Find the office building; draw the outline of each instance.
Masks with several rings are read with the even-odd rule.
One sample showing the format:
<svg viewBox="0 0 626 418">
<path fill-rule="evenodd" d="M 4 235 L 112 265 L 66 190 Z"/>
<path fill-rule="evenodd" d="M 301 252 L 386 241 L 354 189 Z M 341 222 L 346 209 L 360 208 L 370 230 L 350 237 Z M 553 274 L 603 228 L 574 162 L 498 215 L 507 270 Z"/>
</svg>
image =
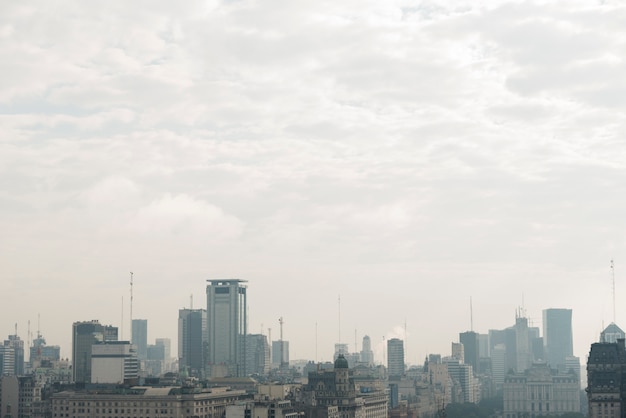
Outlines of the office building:
<svg viewBox="0 0 626 418">
<path fill-rule="evenodd" d="M 558 309 L 552 308 L 543 310 L 544 343 L 546 359 L 550 367 L 564 370 L 567 357 L 573 356 L 572 314 L 572 309 Z"/>
<path fill-rule="evenodd" d="M 46 341 L 41 335 L 37 335 L 39 336 L 33 340 L 33 344 L 30 348 L 30 352 L 29 361 L 32 367 L 37 367 L 43 361 L 56 361 L 60 360 L 60 348 L 58 345 L 50 346 L 46 345 Z"/>
<path fill-rule="evenodd" d="M 147 356 L 148 336 L 148 328 L 146 319 L 132 319 L 132 333 L 131 342 L 136 346 L 137 352 L 137 356 L 140 361 L 146 360 Z"/>
<path fill-rule="evenodd" d="M 203 309 L 180 309 L 178 321 L 178 344 L 179 370 L 182 375 L 200 377 L 204 376 L 205 368 L 207 333 L 207 312 Z"/>
<path fill-rule="evenodd" d="M 459 334 L 459 340 L 462 345 L 463 343 L 464 357 L 464 363 L 471 365 L 474 371 L 478 373 L 480 371 L 479 340 L 479 334 L 475 332 L 471 331 L 467 331 Z"/>
<path fill-rule="evenodd" d="M 77 322 L 73 323 L 72 342 L 72 360 L 73 378 L 75 383 L 91 383 L 91 361 L 92 345 L 99 342 L 112 341 L 117 341 L 118 337 L 118 327 L 101 325 L 97 320 L 91 321 Z"/>
<path fill-rule="evenodd" d="M 165 346 L 156 344 L 154 345 L 148 345 L 147 350 L 147 358 L 144 362 L 144 366 L 142 370 L 145 370 L 147 376 L 157 377 L 164 373 L 165 373 Z"/>
<path fill-rule="evenodd" d="M 289 341 L 272 341 L 272 367 L 277 368 L 281 367 L 283 368 L 288 367 L 289 363 Z"/>
<path fill-rule="evenodd" d="M 458 343 L 452 342 L 451 345 L 451 357 L 458 360 L 461 364 L 465 364 L 464 347 L 462 343 Z"/>
<path fill-rule="evenodd" d="M 139 370 L 139 363 L 135 346 L 128 341 L 104 341 L 92 344 L 91 363 L 91 383 L 106 384 L 121 384 L 127 382 L 136 382 Z"/>
<path fill-rule="evenodd" d="M 270 372 L 270 353 L 268 341 L 266 336 L 261 334 L 248 334 L 246 337 L 247 340 L 246 345 L 247 352 L 246 363 L 246 371 L 251 375 L 264 375 Z"/>
<path fill-rule="evenodd" d="M 373 351 L 371 347 L 371 340 L 369 336 L 365 335 L 362 340 L 362 349 L 360 353 L 360 361 L 368 365 L 369 366 L 373 365 L 374 361 L 374 355 Z"/>
<path fill-rule="evenodd" d="M 403 340 L 396 338 L 392 338 L 387 341 L 388 372 L 389 380 L 400 380 L 405 373 L 404 344 Z"/>
<path fill-rule="evenodd" d="M 580 386 L 577 375 L 559 373 L 544 362 L 540 363 L 533 363 L 527 371 L 507 374 L 503 386 L 503 399 L 504 403 L 503 416 L 508 417 L 559 416 L 566 413 L 580 413 Z"/>
<path fill-rule="evenodd" d="M 224 366 L 230 376 L 242 377 L 246 375 L 245 366 L 246 353 L 247 315 L 247 287 L 244 280 L 209 280 L 206 288 L 207 302 L 208 332 L 208 360 L 211 376 L 218 375 L 213 369 L 217 366 Z"/>
</svg>

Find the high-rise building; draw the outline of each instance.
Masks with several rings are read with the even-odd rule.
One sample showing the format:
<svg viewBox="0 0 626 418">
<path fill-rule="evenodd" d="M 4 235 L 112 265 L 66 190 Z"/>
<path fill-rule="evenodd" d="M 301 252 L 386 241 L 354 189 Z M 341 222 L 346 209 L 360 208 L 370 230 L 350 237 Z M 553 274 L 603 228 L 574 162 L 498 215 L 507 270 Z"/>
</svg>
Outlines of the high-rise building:
<svg viewBox="0 0 626 418">
<path fill-rule="evenodd" d="M 270 370 L 270 353 L 268 341 L 266 336 L 261 334 L 248 334 L 246 337 L 247 340 L 246 345 L 247 352 L 246 365 L 246 371 L 250 374 L 266 375 Z"/>
<path fill-rule="evenodd" d="M 221 365 L 227 368 L 230 376 L 246 376 L 245 364 L 246 354 L 247 314 L 247 287 L 244 280 L 228 279 L 226 280 L 209 280 L 206 288 L 207 302 L 208 332 L 208 362 L 210 368 Z M 211 374 L 215 374 L 211 369 Z"/>
<path fill-rule="evenodd" d="M 168 338 L 155 338 L 155 345 L 162 347 L 163 354 L 162 373 L 166 372 L 171 371 L 172 358 L 171 353 L 171 340 Z"/>
<path fill-rule="evenodd" d="M 132 329 L 131 333 L 132 335 L 131 342 L 136 346 L 137 352 L 137 356 L 139 360 L 146 360 L 147 356 L 147 333 L 148 335 L 147 328 L 147 319 L 132 319 Z"/>
<path fill-rule="evenodd" d="M 92 345 L 91 362 L 91 383 L 96 383 L 119 384 L 138 378 L 139 364 L 135 346 L 128 341 L 106 341 L 97 343 Z"/>
<path fill-rule="evenodd" d="M 532 354 L 530 338 L 530 333 L 528 325 L 528 319 L 520 314 L 516 318 L 514 329 L 515 331 L 515 345 L 516 365 L 515 370 L 521 373 L 528 369 L 532 364 Z"/>
<path fill-rule="evenodd" d="M 91 361 L 92 345 L 99 342 L 112 341 L 117 341 L 118 337 L 118 327 L 101 325 L 97 320 L 91 321 L 77 322 L 73 323 L 72 354 L 72 360 L 73 380 L 77 383 L 91 383 Z"/>
<path fill-rule="evenodd" d="M 480 372 L 479 341 L 479 334 L 473 331 L 468 331 L 459 334 L 459 341 L 463 344 L 464 350 L 464 363 L 471 365 L 475 372 Z"/>
<path fill-rule="evenodd" d="M 289 341 L 272 341 L 272 367 L 288 367 L 289 363 Z"/>
<path fill-rule="evenodd" d="M 543 310 L 544 343 L 547 363 L 553 368 L 564 370 L 567 357 L 573 356 L 572 316 L 572 309 L 558 309 L 552 308 Z"/>
<path fill-rule="evenodd" d="M 178 321 L 178 345 L 179 367 L 180 372 L 199 377 L 204 375 L 205 369 L 205 356 L 207 336 L 207 312 L 203 309 L 180 309 Z"/>
<path fill-rule="evenodd" d="M 388 340 L 387 341 L 388 372 L 389 380 L 400 380 L 405 373 L 404 350 L 404 341 L 397 338 L 393 338 Z"/>
<path fill-rule="evenodd" d="M 365 334 L 362 341 L 362 349 L 360 355 L 360 360 L 361 362 L 371 366 L 374 362 L 374 356 L 373 351 L 371 347 L 371 340 L 369 336 Z"/>
<path fill-rule="evenodd" d="M 626 353 L 625 340 L 621 339 L 616 342 L 602 342 L 592 343 L 587 362 L 587 383 L 588 417 L 595 418 L 616 417 L 620 418 L 624 417 L 626 402 L 626 389 L 625 385 L 626 379 Z"/>
<path fill-rule="evenodd" d="M 451 357 L 457 359 L 461 364 L 465 364 L 464 347 L 462 343 L 458 343 L 452 342 L 451 345 Z"/>
<path fill-rule="evenodd" d="M 36 362 L 40 362 L 43 360 L 57 361 L 60 360 L 60 349 L 59 345 L 51 346 L 46 345 L 46 340 L 39 334 L 38 337 L 34 339 L 30 351 L 29 361 L 31 364 L 31 368 Z"/>
<path fill-rule="evenodd" d="M 12 366 L 7 364 L 7 367 L 3 367 L 3 374 L 20 376 L 24 375 L 24 341 L 17 335 L 9 335 L 7 340 L 4 341 L 4 353 L 6 353 L 7 361 L 12 361 Z"/>
</svg>

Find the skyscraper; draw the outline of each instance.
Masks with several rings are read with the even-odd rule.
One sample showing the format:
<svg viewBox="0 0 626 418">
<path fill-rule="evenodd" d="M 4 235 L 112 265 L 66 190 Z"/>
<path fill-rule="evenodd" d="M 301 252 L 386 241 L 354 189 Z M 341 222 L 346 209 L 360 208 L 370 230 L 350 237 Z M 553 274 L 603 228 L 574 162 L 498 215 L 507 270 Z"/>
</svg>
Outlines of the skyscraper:
<svg viewBox="0 0 626 418">
<path fill-rule="evenodd" d="M 226 367 L 230 376 L 245 376 L 246 343 L 247 325 L 247 287 L 244 280 L 230 279 L 223 280 L 209 280 L 206 289 L 207 301 L 208 335 L 208 363 L 210 369 L 218 369 L 220 365 Z M 215 375 L 214 370 L 210 374 Z"/>
<path fill-rule="evenodd" d="M 205 309 L 180 309 L 178 321 L 178 345 L 179 369 L 181 373 L 186 373 L 191 376 L 203 376 L 205 369 L 205 346 L 207 339 L 207 314 Z"/>
<path fill-rule="evenodd" d="M 272 341 L 272 358 L 271 362 L 273 367 L 285 368 L 289 366 L 289 341 L 282 341 Z"/>
<path fill-rule="evenodd" d="M 246 366 L 246 371 L 250 374 L 266 375 L 270 370 L 270 353 L 268 341 L 266 336 L 261 334 L 248 334 L 246 337 L 247 341 L 246 346 L 247 351 Z"/>
<path fill-rule="evenodd" d="M 146 360 L 147 356 L 147 319 L 132 319 L 131 341 L 136 347 L 136 352 L 138 360 Z"/>
<path fill-rule="evenodd" d="M 404 341 L 397 338 L 392 338 L 387 341 L 388 361 L 388 370 L 389 380 L 400 380 L 403 375 L 405 370 L 404 355 Z"/>
<path fill-rule="evenodd" d="M 572 314 L 572 309 L 558 309 L 552 308 L 543 310 L 544 344 L 547 361 L 551 368 L 559 368 L 564 369 L 567 357 L 573 356 Z"/>
<path fill-rule="evenodd" d="M 363 338 L 362 343 L 362 350 L 360 354 L 360 361 L 367 364 L 368 365 L 373 365 L 374 359 L 373 350 L 372 352 L 371 345 L 371 340 L 369 336 L 365 335 Z"/>
<path fill-rule="evenodd" d="M 459 334 L 459 341 L 463 344 L 464 350 L 464 363 L 472 366 L 474 372 L 476 373 L 480 371 L 479 342 L 479 334 L 475 332 L 471 331 L 467 331 Z"/>
<path fill-rule="evenodd" d="M 92 345 L 99 342 L 110 341 L 117 341 L 118 337 L 118 328 L 111 326 L 103 326 L 96 320 L 92 321 L 78 322 L 73 323 L 72 354 L 72 365 L 74 382 L 79 383 L 91 383 L 91 361 Z"/>
</svg>

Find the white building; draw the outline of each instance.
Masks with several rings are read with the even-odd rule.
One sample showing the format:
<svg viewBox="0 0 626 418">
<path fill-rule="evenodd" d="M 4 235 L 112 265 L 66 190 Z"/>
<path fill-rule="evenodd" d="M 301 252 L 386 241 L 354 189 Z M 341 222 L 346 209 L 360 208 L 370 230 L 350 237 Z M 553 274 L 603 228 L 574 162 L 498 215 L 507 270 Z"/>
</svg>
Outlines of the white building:
<svg viewBox="0 0 626 418">
<path fill-rule="evenodd" d="M 108 341 L 92 345 L 91 362 L 91 383 L 122 383 L 126 380 L 138 378 L 139 366 L 137 355 L 136 347 L 127 341 Z"/>
</svg>

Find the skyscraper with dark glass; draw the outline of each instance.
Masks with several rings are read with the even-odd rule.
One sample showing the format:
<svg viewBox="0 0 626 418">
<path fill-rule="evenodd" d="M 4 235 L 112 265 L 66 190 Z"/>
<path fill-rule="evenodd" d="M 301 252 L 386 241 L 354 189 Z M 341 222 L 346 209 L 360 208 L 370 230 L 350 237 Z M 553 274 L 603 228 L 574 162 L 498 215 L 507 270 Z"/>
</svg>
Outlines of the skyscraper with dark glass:
<svg viewBox="0 0 626 418">
<path fill-rule="evenodd" d="M 544 343 L 546 359 L 551 368 L 558 369 L 558 368 L 565 369 L 566 358 L 573 356 L 572 313 L 572 309 L 563 309 L 552 308 L 543 310 L 543 319 Z"/>
<path fill-rule="evenodd" d="M 92 345 L 100 342 L 113 341 L 118 341 L 118 327 L 100 325 L 98 320 L 93 321 L 75 322 L 73 325 L 72 350 L 72 360 L 73 378 L 75 383 L 91 383 L 91 361 Z"/>
<path fill-rule="evenodd" d="M 206 310 L 202 309 L 180 309 L 178 321 L 178 345 L 179 367 L 180 372 L 189 376 L 203 377 L 206 365 L 207 318 Z"/>
<path fill-rule="evenodd" d="M 139 360 L 147 360 L 147 319 L 132 319 L 132 325 L 131 336 L 132 334 L 131 342 L 136 346 L 137 352 L 137 356 Z"/>
</svg>

